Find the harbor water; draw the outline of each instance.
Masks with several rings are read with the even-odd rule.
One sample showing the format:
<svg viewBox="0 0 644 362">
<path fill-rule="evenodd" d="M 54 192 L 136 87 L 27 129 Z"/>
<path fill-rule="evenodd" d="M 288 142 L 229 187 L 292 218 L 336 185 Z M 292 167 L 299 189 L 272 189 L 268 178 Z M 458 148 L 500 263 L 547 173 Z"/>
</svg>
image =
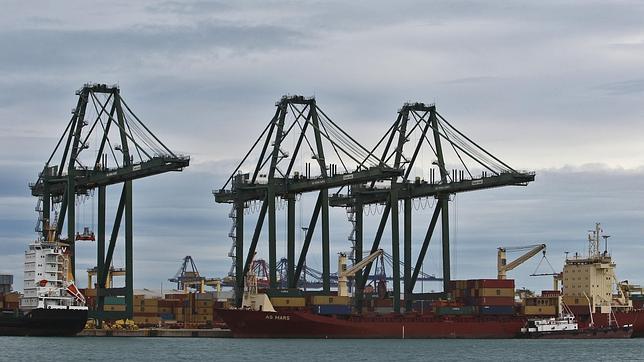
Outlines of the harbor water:
<svg viewBox="0 0 644 362">
<path fill-rule="evenodd" d="M 0 337 L 0 361 L 101 361 L 105 360 L 142 361 L 292 361 L 327 361 L 331 360 L 354 361 L 460 361 L 469 360 L 492 361 L 644 361 L 644 339 L 604 340 L 328 340 L 193 338 L 79 337 L 61 338 L 13 337 Z"/>
</svg>

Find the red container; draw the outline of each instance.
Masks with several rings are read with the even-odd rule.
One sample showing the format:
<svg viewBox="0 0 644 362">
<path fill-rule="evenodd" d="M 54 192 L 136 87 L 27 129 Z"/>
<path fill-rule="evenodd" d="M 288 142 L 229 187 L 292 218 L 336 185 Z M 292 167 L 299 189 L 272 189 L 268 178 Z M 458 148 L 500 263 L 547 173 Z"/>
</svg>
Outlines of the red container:
<svg viewBox="0 0 644 362">
<path fill-rule="evenodd" d="M 158 301 L 158 306 L 161 307 L 172 307 L 172 308 L 181 306 L 182 305 L 182 301 L 178 299 L 162 299 Z"/>
<path fill-rule="evenodd" d="M 515 281 L 512 279 L 479 279 L 475 281 L 476 288 L 515 288 Z"/>
<path fill-rule="evenodd" d="M 174 299 L 178 300 L 183 301 L 189 298 L 190 294 L 182 293 L 177 293 L 173 294 L 167 294 L 165 295 L 165 299 Z"/>
<path fill-rule="evenodd" d="M 391 299 L 374 299 L 374 307 L 393 307 L 393 300 Z"/>
</svg>

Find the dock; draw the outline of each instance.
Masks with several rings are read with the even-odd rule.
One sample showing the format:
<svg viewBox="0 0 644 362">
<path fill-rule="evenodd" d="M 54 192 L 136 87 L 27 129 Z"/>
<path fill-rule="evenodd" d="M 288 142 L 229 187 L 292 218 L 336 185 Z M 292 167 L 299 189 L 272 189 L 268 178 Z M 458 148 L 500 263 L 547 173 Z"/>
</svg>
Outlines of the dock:
<svg viewBox="0 0 644 362">
<path fill-rule="evenodd" d="M 80 332 L 77 336 L 94 337 L 157 337 L 188 338 L 231 338 L 232 336 L 231 331 L 227 329 L 156 329 L 149 328 L 151 329 L 139 329 L 135 330 L 117 329 L 86 329 Z"/>
</svg>

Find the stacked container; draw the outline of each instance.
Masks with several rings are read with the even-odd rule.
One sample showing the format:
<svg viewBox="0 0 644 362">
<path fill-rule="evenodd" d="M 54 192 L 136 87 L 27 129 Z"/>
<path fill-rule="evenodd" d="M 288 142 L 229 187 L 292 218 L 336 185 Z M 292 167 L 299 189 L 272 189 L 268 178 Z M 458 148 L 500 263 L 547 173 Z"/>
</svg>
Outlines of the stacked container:
<svg viewBox="0 0 644 362">
<path fill-rule="evenodd" d="M 154 297 L 147 297 L 143 295 L 134 295 L 133 312 L 133 318 L 136 325 L 143 326 L 152 326 L 159 325 L 161 319 L 159 315 L 159 304 L 160 298 Z"/>
<path fill-rule="evenodd" d="M 451 294 L 455 301 L 469 307 L 475 307 L 475 309 L 470 311 L 483 315 L 509 315 L 515 313 L 514 303 L 515 287 L 514 279 L 473 279 L 471 280 L 454 280 L 450 282 Z"/>
<path fill-rule="evenodd" d="M 325 315 L 350 315 L 352 311 L 350 303 L 352 302 L 348 296 L 326 295 L 311 295 L 309 297 L 310 305 L 312 305 L 312 308 L 315 313 Z"/>
</svg>

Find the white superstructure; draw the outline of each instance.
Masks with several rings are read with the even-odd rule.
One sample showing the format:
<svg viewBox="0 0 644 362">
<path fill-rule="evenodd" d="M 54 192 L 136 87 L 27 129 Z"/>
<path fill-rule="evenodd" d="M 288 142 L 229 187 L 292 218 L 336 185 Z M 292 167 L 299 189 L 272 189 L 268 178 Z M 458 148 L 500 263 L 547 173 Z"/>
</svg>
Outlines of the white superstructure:
<svg viewBox="0 0 644 362">
<path fill-rule="evenodd" d="M 38 308 L 54 309 L 58 308 L 73 309 L 79 308 L 86 309 L 84 305 L 85 299 L 68 277 L 69 256 L 67 247 L 61 243 L 38 240 L 29 245 L 29 249 L 25 251 L 24 278 L 24 295 L 21 301 L 20 308 L 26 310 Z"/>
<path fill-rule="evenodd" d="M 578 330 L 578 324 L 575 320 L 575 317 L 571 314 L 567 314 L 557 318 L 533 319 L 528 321 L 528 327 L 522 328 L 522 332 L 526 333 L 539 332 L 554 332 L 565 331 Z"/>
</svg>

